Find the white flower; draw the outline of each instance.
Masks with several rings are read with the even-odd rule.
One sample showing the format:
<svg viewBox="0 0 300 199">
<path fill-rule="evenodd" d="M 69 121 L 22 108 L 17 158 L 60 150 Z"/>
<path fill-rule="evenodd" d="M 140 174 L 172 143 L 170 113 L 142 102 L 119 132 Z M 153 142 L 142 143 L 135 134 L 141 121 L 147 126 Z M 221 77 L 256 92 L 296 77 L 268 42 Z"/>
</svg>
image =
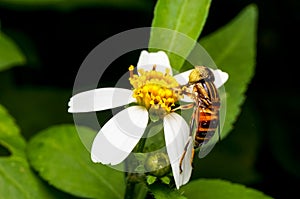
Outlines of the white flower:
<svg viewBox="0 0 300 199">
<path fill-rule="evenodd" d="M 137 66 L 139 75 L 133 74 L 133 66 L 129 67 L 130 73 L 130 82 L 134 89 L 132 90 L 121 88 L 101 88 L 88 91 L 77 94 L 70 99 L 68 111 L 72 113 L 99 111 L 113 108 L 129 104 L 136 101 L 137 106 L 131 106 L 121 111 L 110 119 L 101 129 L 95 138 L 92 145 L 91 154 L 92 161 L 107 164 L 115 165 L 121 163 L 131 152 L 143 135 L 148 123 L 151 109 L 158 110 L 163 110 L 163 117 L 164 133 L 167 152 L 169 157 L 174 178 L 177 189 L 182 185 L 188 182 L 192 173 L 191 158 L 193 143 L 189 145 L 185 156 L 182 163 L 182 173 L 180 173 L 179 166 L 179 162 L 182 155 L 189 136 L 189 126 L 179 114 L 171 111 L 176 101 L 181 100 L 187 101 L 190 99 L 184 98 L 171 89 L 188 83 L 188 77 L 191 71 L 187 71 L 178 75 L 172 76 L 172 70 L 167 55 L 162 51 L 154 53 L 149 53 L 146 51 L 142 51 Z M 218 70 L 212 70 L 216 78 L 215 83 L 218 88 L 228 80 L 228 74 Z M 154 65 L 156 70 L 152 70 Z"/>
</svg>

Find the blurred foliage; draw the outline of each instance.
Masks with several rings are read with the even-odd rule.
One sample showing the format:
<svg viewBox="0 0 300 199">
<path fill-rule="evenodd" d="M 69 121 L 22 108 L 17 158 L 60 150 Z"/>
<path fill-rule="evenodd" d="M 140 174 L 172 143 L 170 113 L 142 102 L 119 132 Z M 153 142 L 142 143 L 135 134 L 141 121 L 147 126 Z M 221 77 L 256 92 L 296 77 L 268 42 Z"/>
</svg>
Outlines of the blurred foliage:
<svg viewBox="0 0 300 199">
<path fill-rule="evenodd" d="M 299 148 L 298 140 L 298 135 L 294 133 L 293 124 L 297 124 L 298 116 L 300 110 L 300 106 L 295 106 L 300 100 L 292 93 L 289 97 L 289 103 L 287 103 L 283 113 L 279 114 L 280 113 L 269 115 L 264 115 L 266 118 L 266 130 L 270 133 L 267 134 L 268 140 L 265 140 L 270 144 L 271 150 L 271 154 L 282 166 L 287 172 L 291 173 L 294 177 L 300 178 L 300 160 L 298 154 L 298 150 L 294 150 Z M 268 92 L 266 93 L 267 99 L 273 99 L 273 104 L 271 104 L 266 100 L 262 101 L 262 104 L 266 112 L 272 112 L 275 106 L 281 106 L 282 100 L 277 97 L 275 93 Z"/>
<path fill-rule="evenodd" d="M 25 63 L 25 58 L 24 56 L 14 42 L 0 30 L 0 71 L 4 70 L 5 69 L 9 69 L 9 68 L 17 65 L 21 65 Z"/>
<path fill-rule="evenodd" d="M 39 87 L 18 88 L 14 86 L 9 89 L 3 89 L 1 94 L 0 99 L 2 103 L 7 104 L 6 106 L 15 117 L 18 123 L 22 128 L 22 133 L 25 138 L 28 139 L 37 132 L 50 125 L 62 123 L 60 122 L 64 121 L 72 121 L 72 115 L 68 114 L 66 111 L 67 106 L 66 102 L 70 95 L 70 91 L 65 89 L 56 89 L 47 87 L 43 88 Z"/>
<path fill-rule="evenodd" d="M 137 9 L 142 9 L 148 6 L 149 6 L 149 1 L 132 0 L 128 0 L 124 1 L 125 0 L 1 0 L 0 2 L 0 6 L 9 7 L 9 8 L 18 9 L 48 9 L 50 8 L 64 10 L 68 10 L 78 8 L 96 6 L 108 6 L 124 8 Z"/>
</svg>

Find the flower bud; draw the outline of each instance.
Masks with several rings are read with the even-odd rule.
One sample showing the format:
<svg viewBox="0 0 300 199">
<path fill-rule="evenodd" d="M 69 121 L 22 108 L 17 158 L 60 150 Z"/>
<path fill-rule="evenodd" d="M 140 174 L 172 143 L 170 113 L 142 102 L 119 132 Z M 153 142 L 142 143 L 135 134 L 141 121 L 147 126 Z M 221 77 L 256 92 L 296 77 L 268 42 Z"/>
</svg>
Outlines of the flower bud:
<svg viewBox="0 0 300 199">
<path fill-rule="evenodd" d="M 149 155 L 148 156 L 145 163 L 145 169 L 152 175 L 157 177 L 161 177 L 166 175 L 171 171 L 170 162 L 167 154 L 165 153 L 160 152 L 156 153 L 152 153 Z"/>
</svg>

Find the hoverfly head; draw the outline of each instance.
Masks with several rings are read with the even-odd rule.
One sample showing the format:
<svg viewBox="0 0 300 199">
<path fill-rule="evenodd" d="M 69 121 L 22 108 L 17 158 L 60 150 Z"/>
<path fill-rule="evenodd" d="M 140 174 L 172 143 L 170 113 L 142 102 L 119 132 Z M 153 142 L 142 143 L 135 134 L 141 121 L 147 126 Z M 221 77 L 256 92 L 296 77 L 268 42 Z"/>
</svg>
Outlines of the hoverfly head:
<svg viewBox="0 0 300 199">
<path fill-rule="evenodd" d="M 196 83 L 202 80 L 213 81 L 214 81 L 214 76 L 211 70 L 204 66 L 195 66 L 195 69 L 192 70 L 189 76 L 189 83 Z"/>
</svg>

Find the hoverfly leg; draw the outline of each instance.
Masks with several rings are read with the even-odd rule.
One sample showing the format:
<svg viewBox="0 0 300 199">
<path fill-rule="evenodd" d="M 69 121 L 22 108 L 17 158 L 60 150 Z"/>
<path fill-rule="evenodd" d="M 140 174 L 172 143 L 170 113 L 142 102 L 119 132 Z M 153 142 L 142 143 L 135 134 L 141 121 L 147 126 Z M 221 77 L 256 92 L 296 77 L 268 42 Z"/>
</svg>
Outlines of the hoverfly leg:
<svg viewBox="0 0 300 199">
<path fill-rule="evenodd" d="M 171 110 L 174 112 L 178 110 L 186 110 L 190 109 L 194 107 L 194 103 L 192 103 L 190 104 L 182 105 L 174 109 Z"/>
<path fill-rule="evenodd" d="M 192 153 L 190 161 L 192 168 L 194 168 L 193 163 L 193 162 L 195 151 L 194 147 L 192 150 Z"/>
<path fill-rule="evenodd" d="M 186 153 L 186 151 L 185 149 L 180 159 L 179 165 L 179 169 L 180 173 L 181 174 L 183 170 L 182 169 L 182 163 Z"/>
<path fill-rule="evenodd" d="M 189 91 L 186 87 L 181 90 L 181 94 L 185 95 L 190 98 L 194 100 L 195 102 L 196 97 L 194 93 L 191 91 Z"/>
<path fill-rule="evenodd" d="M 182 163 L 187 151 L 187 149 L 191 141 L 192 137 L 190 136 L 189 136 L 184 148 L 184 151 L 180 159 L 179 166 L 180 174 L 181 174 L 183 170 L 182 169 Z"/>
</svg>

